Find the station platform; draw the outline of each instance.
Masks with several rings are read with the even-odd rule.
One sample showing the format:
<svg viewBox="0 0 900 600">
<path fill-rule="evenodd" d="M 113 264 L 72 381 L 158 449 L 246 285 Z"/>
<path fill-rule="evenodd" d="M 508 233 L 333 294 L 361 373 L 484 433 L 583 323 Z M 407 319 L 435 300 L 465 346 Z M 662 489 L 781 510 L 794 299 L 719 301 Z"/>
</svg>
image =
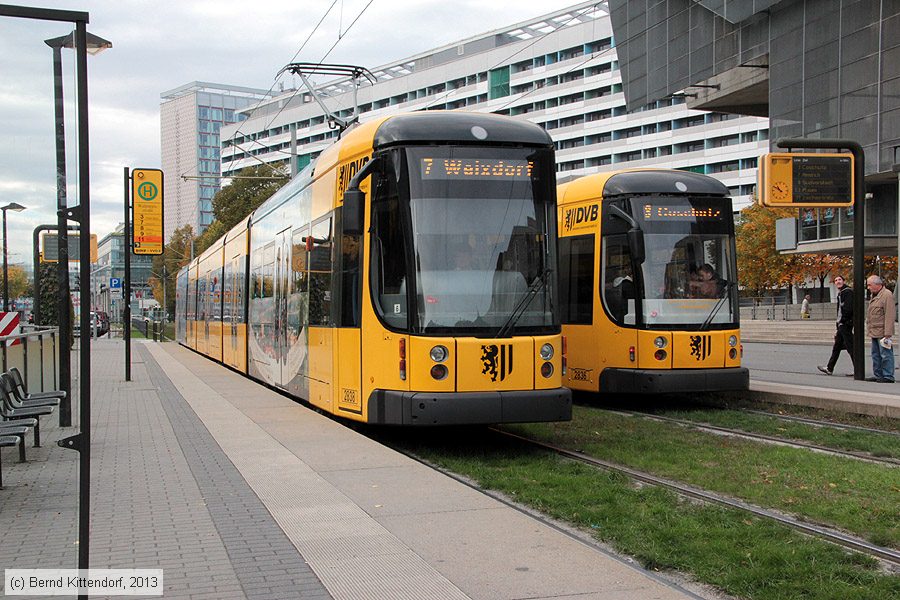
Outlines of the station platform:
<svg viewBox="0 0 900 600">
<path fill-rule="evenodd" d="M 806 406 L 839 412 L 849 412 L 879 417 L 900 418 L 900 383 L 882 383 L 854 380 L 853 366 L 847 353 L 842 351 L 832 376 L 819 372 L 817 365 L 826 365 L 831 353 L 832 341 L 827 335 L 824 339 L 810 336 L 801 343 L 757 342 L 744 342 L 742 365 L 750 369 L 750 392 L 734 394 L 754 400 Z M 872 375 L 872 365 L 867 346 L 864 355 L 867 378 Z M 900 355 L 897 355 L 895 369 L 895 379 L 900 382 Z"/>
<path fill-rule="evenodd" d="M 643 569 L 567 531 L 435 471 L 297 403 L 173 343 L 134 343 L 132 382 L 124 382 L 123 341 L 99 339 L 92 344 L 92 395 L 91 568 L 164 568 L 165 598 L 443 599 L 584 598 L 629 600 L 699 598 L 698 591 Z M 54 427 L 55 413 L 46 423 L 42 448 L 28 448 L 28 463 L 16 463 L 15 448 L 3 449 L 4 489 L 0 491 L 0 564 L 5 568 L 75 568 L 77 564 L 78 454 L 55 446 L 58 439 L 74 434 L 74 429 Z"/>
</svg>

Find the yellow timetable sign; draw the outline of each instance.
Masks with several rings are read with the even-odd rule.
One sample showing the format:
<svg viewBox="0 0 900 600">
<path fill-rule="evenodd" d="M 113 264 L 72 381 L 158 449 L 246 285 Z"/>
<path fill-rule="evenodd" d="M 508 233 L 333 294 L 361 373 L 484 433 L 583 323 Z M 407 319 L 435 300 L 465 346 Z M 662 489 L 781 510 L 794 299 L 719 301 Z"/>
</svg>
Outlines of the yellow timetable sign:
<svg viewBox="0 0 900 600">
<path fill-rule="evenodd" d="M 163 172 L 158 169 L 133 169 L 132 174 L 132 192 L 133 214 L 132 235 L 133 253 L 139 255 L 159 255 L 163 253 L 164 237 L 163 222 Z"/>
<path fill-rule="evenodd" d="M 848 153 L 770 153 L 763 156 L 760 162 L 758 191 L 763 205 L 773 207 L 848 207 L 854 204 L 854 156 Z"/>
</svg>

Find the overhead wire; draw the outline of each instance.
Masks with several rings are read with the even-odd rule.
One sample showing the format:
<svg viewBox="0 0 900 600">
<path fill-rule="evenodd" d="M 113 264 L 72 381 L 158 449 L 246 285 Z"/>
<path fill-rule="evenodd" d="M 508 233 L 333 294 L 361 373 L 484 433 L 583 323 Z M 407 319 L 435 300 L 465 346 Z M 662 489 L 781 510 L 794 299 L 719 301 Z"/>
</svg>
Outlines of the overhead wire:
<svg viewBox="0 0 900 600">
<path fill-rule="evenodd" d="M 331 4 L 292 57 L 288 62 L 293 62 L 306 46 L 327 17 L 336 4 L 338 0 L 333 0 Z M 250 112 L 255 111 L 265 101 L 269 98 L 271 93 L 274 89 L 278 82 L 279 77 L 275 76 L 272 84 L 267 92 L 257 103 Z M 244 121 L 239 124 L 238 128 L 227 141 L 231 141 L 233 146 L 233 142 L 241 131 Z M 229 163 L 234 161 L 233 156 Z M 222 145 L 222 140 L 220 140 L 220 148 Z"/>
<path fill-rule="evenodd" d="M 342 33 L 339 29 L 338 38 L 325 54 L 318 62 L 317 65 L 321 66 L 325 60 L 340 42 L 353 27 L 375 0 L 370 0 L 366 5 Z M 299 87 L 285 100 L 281 104 L 279 109 L 262 129 L 263 131 L 267 130 L 284 109 L 289 105 L 291 100 L 300 92 Z M 272 149 L 255 139 L 250 141 L 267 150 L 285 154 L 291 157 L 291 153 L 280 149 Z M 232 146 L 240 148 L 247 155 L 248 151 L 242 148 L 237 144 L 232 143 Z M 234 154 L 230 159 L 228 165 L 235 161 L 235 157 Z M 299 54 L 299 49 L 290 62 L 293 62 Z M 248 155 L 262 162 L 266 162 L 253 155 Z M 335 0 L 329 10 L 336 4 L 337 0 Z M 236 131 L 232 139 L 239 133 Z M 324 20 L 324 15 L 320 23 Z"/>
</svg>

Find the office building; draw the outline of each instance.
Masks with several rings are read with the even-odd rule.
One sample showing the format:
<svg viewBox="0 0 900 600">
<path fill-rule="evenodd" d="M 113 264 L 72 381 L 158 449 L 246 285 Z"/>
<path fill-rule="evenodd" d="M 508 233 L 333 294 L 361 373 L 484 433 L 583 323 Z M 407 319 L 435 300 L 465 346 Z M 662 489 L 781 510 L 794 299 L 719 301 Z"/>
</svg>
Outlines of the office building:
<svg viewBox="0 0 900 600">
<path fill-rule="evenodd" d="M 358 88 L 361 121 L 403 111 L 460 109 L 505 114 L 535 122 L 547 129 L 556 143 L 558 176 L 561 180 L 605 170 L 638 167 L 678 168 L 712 175 L 730 187 L 737 209 L 749 203 L 755 184 L 757 158 L 768 149 L 768 119 L 688 109 L 685 93 L 672 93 L 626 110 L 616 42 L 606 1 L 581 3 L 566 9 L 450 44 L 372 69 L 376 83 Z M 222 173 L 228 175 L 260 162 L 286 164 L 291 160 L 292 136 L 296 136 L 296 167 L 301 169 L 337 138 L 318 104 L 306 90 L 292 90 L 242 111 L 247 120 L 222 128 Z M 346 78 L 323 82 L 317 87 L 329 106 L 343 118 L 352 114 L 352 82 Z"/>
<path fill-rule="evenodd" d="M 162 169 L 164 173 L 164 227 L 167 241 L 175 230 L 189 223 L 198 235 L 213 221 L 212 198 L 220 187 L 220 146 L 219 133 L 222 126 L 236 122 L 240 117 L 237 110 L 253 105 L 263 98 L 268 97 L 268 92 L 264 90 L 194 81 L 161 94 L 160 118 L 161 128 Z"/>
<path fill-rule="evenodd" d="M 757 0 L 740 2 L 725 0 L 609 0 L 627 106 L 635 109 L 683 90 L 689 91 L 688 108 L 764 116 L 771 120 L 770 145 L 780 138 L 815 138 L 848 139 L 859 143 L 865 152 L 866 194 L 866 254 L 897 254 L 900 153 L 900 3 L 886 0 Z M 850 253 L 854 210 L 804 209 L 796 223 L 798 238 L 797 252 Z"/>
<path fill-rule="evenodd" d="M 92 264 L 91 280 L 92 290 L 92 308 L 107 312 L 115 323 L 121 321 L 121 311 L 125 308 L 122 300 L 110 291 L 110 281 L 113 277 L 124 281 L 125 265 L 124 223 L 120 223 L 114 231 L 103 237 L 98 243 L 98 258 L 97 263 Z M 149 282 L 152 272 L 152 255 L 132 255 L 130 261 L 132 300 L 132 314 L 139 315 L 142 308 L 157 304 L 152 298 Z"/>
</svg>

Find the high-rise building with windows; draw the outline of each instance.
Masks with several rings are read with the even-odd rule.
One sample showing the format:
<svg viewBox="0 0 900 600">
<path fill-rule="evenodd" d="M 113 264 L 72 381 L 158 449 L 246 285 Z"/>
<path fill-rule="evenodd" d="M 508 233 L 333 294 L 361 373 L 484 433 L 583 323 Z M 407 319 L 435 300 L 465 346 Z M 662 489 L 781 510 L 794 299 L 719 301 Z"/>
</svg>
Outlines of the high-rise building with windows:
<svg viewBox="0 0 900 600">
<path fill-rule="evenodd" d="M 198 234 L 212 222 L 212 198 L 220 187 L 220 130 L 222 126 L 237 122 L 241 117 L 238 111 L 252 105 L 269 96 L 266 90 L 194 81 L 161 94 L 160 118 L 161 124 L 161 163 L 164 174 L 164 195 L 165 235 L 168 240 L 174 230 L 189 223 Z"/>
<path fill-rule="evenodd" d="M 403 111 L 462 109 L 511 115 L 543 126 L 555 140 L 558 176 L 560 180 L 605 170 L 638 167 L 676 168 L 712 175 L 730 188 L 737 209 L 749 203 L 755 186 L 757 158 L 768 149 L 768 119 L 688 109 L 686 102 L 690 89 L 627 110 L 615 39 L 606 1 L 592 1 L 440 47 L 373 69 L 376 82 L 358 89 L 361 121 Z M 305 91 L 291 91 L 244 110 L 246 121 L 222 128 L 222 174 L 230 174 L 260 161 L 283 164 L 291 161 L 291 135 L 296 135 L 296 163 L 301 169 L 337 138 L 316 101 Z M 327 105 L 344 117 L 352 114 L 353 84 L 349 79 L 337 79 L 318 86 Z"/>
</svg>

